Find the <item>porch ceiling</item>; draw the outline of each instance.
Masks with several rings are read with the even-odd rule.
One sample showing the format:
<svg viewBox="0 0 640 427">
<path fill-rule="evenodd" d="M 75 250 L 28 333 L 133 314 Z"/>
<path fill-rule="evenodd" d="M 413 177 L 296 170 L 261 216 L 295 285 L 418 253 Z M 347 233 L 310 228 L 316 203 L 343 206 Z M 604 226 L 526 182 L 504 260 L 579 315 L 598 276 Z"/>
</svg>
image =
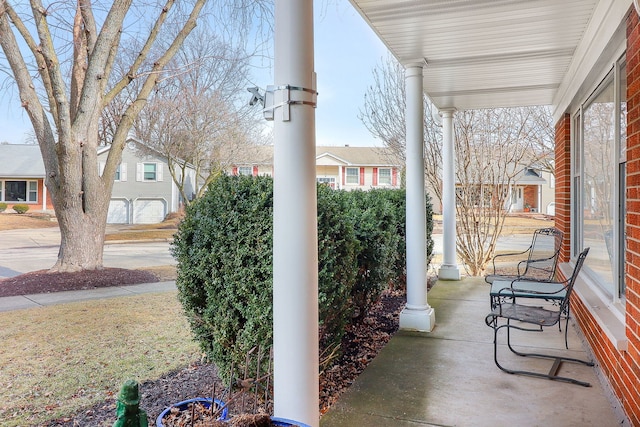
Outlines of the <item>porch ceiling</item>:
<svg viewBox="0 0 640 427">
<path fill-rule="evenodd" d="M 569 70 L 580 42 L 583 38 L 598 4 L 597 0 L 349 0 L 395 56 L 404 65 L 426 63 L 424 70 L 424 89 L 437 108 L 467 109 L 531 105 L 551 105 Z"/>
</svg>

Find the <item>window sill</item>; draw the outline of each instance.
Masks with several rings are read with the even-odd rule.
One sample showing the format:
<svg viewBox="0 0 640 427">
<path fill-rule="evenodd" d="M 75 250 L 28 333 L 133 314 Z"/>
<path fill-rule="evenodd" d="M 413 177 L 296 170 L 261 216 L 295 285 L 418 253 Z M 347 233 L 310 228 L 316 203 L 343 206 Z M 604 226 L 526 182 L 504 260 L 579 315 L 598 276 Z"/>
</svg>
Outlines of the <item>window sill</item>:
<svg viewBox="0 0 640 427">
<path fill-rule="evenodd" d="M 628 345 L 628 340 L 625 333 L 624 314 L 624 306 L 618 303 L 616 304 L 606 300 L 604 296 L 597 290 L 593 279 L 583 270 L 578 277 L 574 286 L 574 291 L 584 304 L 586 308 L 616 349 L 620 351 L 627 351 Z M 573 268 L 569 263 L 564 263 L 559 265 L 560 270 L 565 277 L 571 276 Z"/>
</svg>

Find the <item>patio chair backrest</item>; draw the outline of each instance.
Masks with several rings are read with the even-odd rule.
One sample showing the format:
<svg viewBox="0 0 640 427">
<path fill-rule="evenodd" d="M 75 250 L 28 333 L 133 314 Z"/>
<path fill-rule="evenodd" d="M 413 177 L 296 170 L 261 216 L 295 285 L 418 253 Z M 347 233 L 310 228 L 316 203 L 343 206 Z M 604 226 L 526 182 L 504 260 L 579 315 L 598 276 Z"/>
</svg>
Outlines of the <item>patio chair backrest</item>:
<svg viewBox="0 0 640 427">
<path fill-rule="evenodd" d="M 562 301 L 559 306 L 560 311 L 558 312 L 561 314 L 567 312 L 567 305 L 569 304 L 570 298 L 575 282 L 587 256 L 590 249 L 591 248 L 587 247 L 579 255 L 574 268 L 572 275 L 567 279 L 566 292 L 566 296 Z"/>
<path fill-rule="evenodd" d="M 563 238 L 563 233 L 555 228 L 551 228 L 537 229 L 534 233 L 524 271 L 520 274 L 521 276 L 532 277 L 542 280 L 553 280 L 555 276 L 558 257 Z"/>
</svg>

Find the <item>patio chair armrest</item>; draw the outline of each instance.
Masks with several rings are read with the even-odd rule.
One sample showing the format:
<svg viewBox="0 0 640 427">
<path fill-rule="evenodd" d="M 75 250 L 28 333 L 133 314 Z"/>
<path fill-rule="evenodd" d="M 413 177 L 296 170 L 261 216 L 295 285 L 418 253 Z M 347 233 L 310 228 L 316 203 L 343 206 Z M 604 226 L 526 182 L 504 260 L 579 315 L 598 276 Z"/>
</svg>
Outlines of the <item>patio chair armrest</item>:
<svg viewBox="0 0 640 427">
<path fill-rule="evenodd" d="M 511 282 L 510 287 L 514 293 L 518 293 L 518 292 L 544 296 L 547 295 L 549 296 L 556 295 L 566 290 L 568 284 L 568 280 L 559 282 L 557 281 L 533 280 L 525 278 L 516 278 Z M 548 287 L 557 287 L 556 290 L 551 291 L 547 291 L 536 289 L 527 288 L 526 285 L 528 283 L 543 284 Z M 518 287 L 519 282 L 523 286 Z"/>
<path fill-rule="evenodd" d="M 522 255 L 530 251 L 531 247 L 530 247 L 526 249 L 526 250 L 518 252 L 514 252 L 499 254 L 495 255 L 492 259 L 493 270 L 493 274 L 495 274 L 496 270 L 496 259 L 502 257 L 514 256 L 518 255 Z"/>
</svg>

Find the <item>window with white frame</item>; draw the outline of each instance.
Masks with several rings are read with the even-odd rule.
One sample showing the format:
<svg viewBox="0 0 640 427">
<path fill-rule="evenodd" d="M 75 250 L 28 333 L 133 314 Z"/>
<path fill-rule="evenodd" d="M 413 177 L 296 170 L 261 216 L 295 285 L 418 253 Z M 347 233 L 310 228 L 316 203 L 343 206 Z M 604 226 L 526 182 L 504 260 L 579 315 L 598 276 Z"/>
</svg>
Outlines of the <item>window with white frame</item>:
<svg viewBox="0 0 640 427">
<path fill-rule="evenodd" d="M 127 165 L 126 163 L 122 163 L 117 166 L 115 174 L 114 181 L 118 181 L 122 182 L 127 181 Z"/>
<path fill-rule="evenodd" d="M 336 187 L 336 182 L 335 177 L 317 177 L 317 181 L 318 183 L 326 185 L 333 189 L 337 188 Z"/>
<path fill-rule="evenodd" d="M 389 168 L 379 168 L 378 171 L 378 184 L 381 185 L 391 185 L 392 183 L 392 178 L 391 169 Z"/>
<path fill-rule="evenodd" d="M 38 202 L 38 185 L 37 181 L 17 180 L 7 180 L 3 181 L 0 181 L 0 201 L 9 202 Z"/>
<path fill-rule="evenodd" d="M 144 173 L 143 177 L 144 181 L 156 181 L 157 179 L 157 165 L 154 163 L 145 163 L 144 166 Z"/>
<path fill-rule="evenodd" d="M 575 257 L 583 248 L 590 247 L 590 253 L 585 265 L 601 290 L 615 302 L 624 297 L 624 220 L 625 216 L 626 112 L 626 66 L 623 59 L 616 62 L 611 71 L 592 94 L 581 106 L 573 118 L 572 177 L 572 252 Z"/>
<path fill-rule="evenodd" d="M 253 173 L 253 168 L 250 166 L 242 166 L 238 167 L 238 175 L 240 175 L 251 176 Z"/>
<path fill-rule="evenodd" d="M 163 167 L 162 163 L 148 162 L 143 163 L 137 163 L 136 170 L 136 181 L 149 182 L 156 182 L 163 181 Z M 121 169 L 120 179 L 124 180 L 123 172 Z"/>
<path fill-rule="evenodd" d="M 359 168 L 347 167 L 346 170 L 346 184 L 359 184 Z"/>
</svg>

